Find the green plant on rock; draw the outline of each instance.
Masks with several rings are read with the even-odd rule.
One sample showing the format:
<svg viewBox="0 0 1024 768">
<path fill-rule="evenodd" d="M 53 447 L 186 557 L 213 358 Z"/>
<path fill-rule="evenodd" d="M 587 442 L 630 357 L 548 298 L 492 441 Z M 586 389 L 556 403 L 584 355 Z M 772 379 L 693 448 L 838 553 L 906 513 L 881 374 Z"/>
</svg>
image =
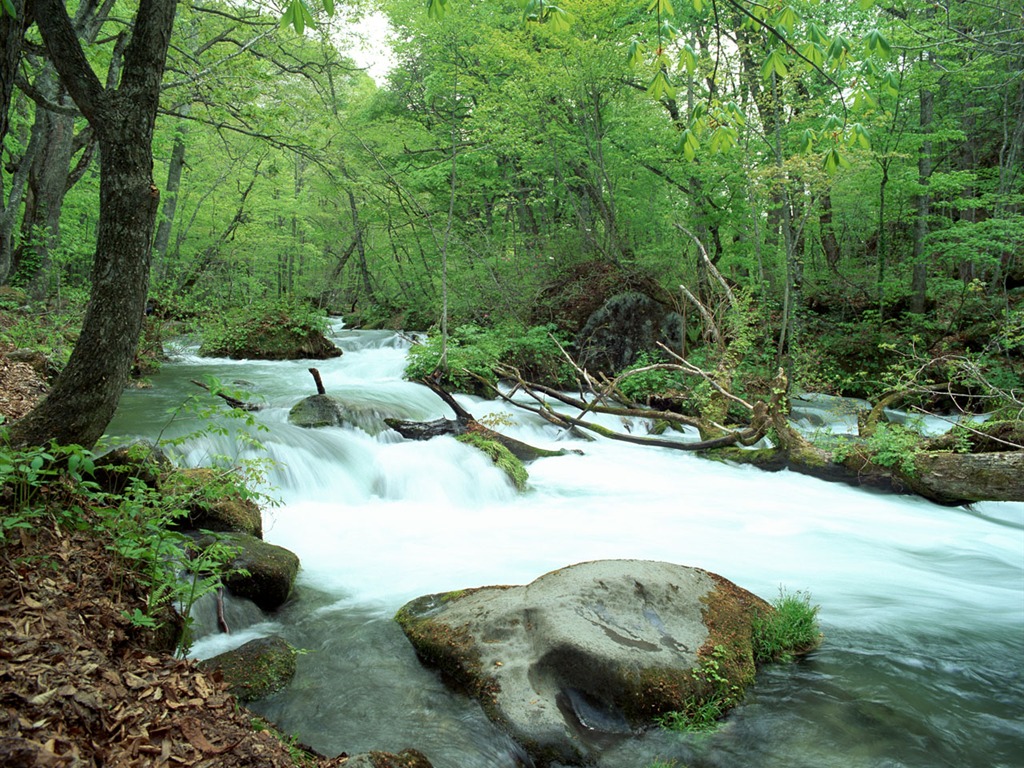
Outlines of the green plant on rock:
<svg viewBox="0 0 1024 768">
<path fill-rule="evenodd" d="M 894 424 L 883 423 L 878 425 L 865 444 L 869 451 L 872 461 L 881 466 L 899 470 L 906 475 L 913 476 L 916 472 L 914 460 L 915 454 L 922 439 L 920 435 L 902 426 Z"/>
<path fill-rule="evenodd" d="M 811 604 L 809 595 L 804 592 L 789 592 L 780 587 L 779 596 L 772 604 L 772 611 L 758 613 L 752 623 L 752 642 L 755 661 L 759 663 L 774 662 L 790 663 L 799 655 L 806 654 L 821 644 L 822 636 L 817 618 L 819 607 Z"/>
<path fill-rule="evenodd" d="M 497 327 L 485 328 L 475 324 L 462 325 L 452 330 L 446 344 L 439 335 L 432 335 L 422 344 L 414 346 L 410 351 L 405 377 L 410 380 L 418 380 L 429 377 L 440 371 L 442 385 L 458 391 L 481 392 L 489 386 L 496 385 L 500 377 L 499 371 L 503 366 L 515 368 L 525 378 L 557 386 L 572 382 L 572 369 L 562 354 L 552 326 L 536 326 L 528 329 L 518 324 L 509 323 Z M 447 360 L 447 370 L 441 371 L 443 357 Z"/>
<path fill-rule="evenodd" d="M 685 700 L 683 709 L 666 713 L 655 719 L 656 724 L 668 730 L 687 732 L 702 732 L 715 729 L 723 716 L 742 699 L 743 692 L 742 688 L 729 680 L 723 673 L 723 668 L 730 652 L 726 647 L 717 644 L 710 654 L 702 658 L 700 666 L 692 671 L 693 679 L 698 682 L 703 690 L 689 697 Z"/>
</svg>

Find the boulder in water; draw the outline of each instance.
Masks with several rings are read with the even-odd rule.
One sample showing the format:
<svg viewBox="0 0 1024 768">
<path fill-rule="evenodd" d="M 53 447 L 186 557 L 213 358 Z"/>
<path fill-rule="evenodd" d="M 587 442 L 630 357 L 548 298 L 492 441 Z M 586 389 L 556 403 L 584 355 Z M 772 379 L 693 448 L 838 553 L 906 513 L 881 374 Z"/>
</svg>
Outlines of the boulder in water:
<svg viewBox="0 0 1024 768">
<path fill-rule="evenodd" d="M 244 703 L 264 698 L 280 690 L 292 680 L 296 670 L 296 649 L 280 637 L 272 636 L 252 640 L 239 647 L 200 662 L 200 667 L 207 670 L 219 670 L 231 694 Z"/>
<path fill-rule="evenodd" d="M 384 417 L 375 406 L 368 404 L 352 404 L 327 394 L 317 394 L 302 399 L 291 408 L 288 418 L 289 422 L 301 427 L 314 428 L 329 426 L 354 426 L 372 435 L 376 435 L 388 428 Z"/>
<path fill-rule="evenodd" d="M 482 588 L 419 598 L 402 607 L 396 618 L 424 662 L 439 669 L 448 684 L 479 699 L 490 718 L 504 725 L 541 766 L 555 762 L 579 764 L 609 739 L 626 738 L 667 712 L 684 712 L 712 699 L 730 707 L 755 676 L 751 626 L 755 616 L 772 610 L 763 600 L 719 576 L 699 569 L 662 562 L 630 560 L 587 562 L 548 573 L 526 586 Z"/>
<path fill-rule="evenodd" d="M 229 565 L 235 571 L 225 578 L 224 583 L 234 595 L 250 599 L 264 611 L 274 611 L 286 602 L 291 593 L 299 568 L 299 558 L 291 551 L 245 534 L 228 534 L 223 536 L 224 543 L 241 549 L 238 555 Z"/>
</svg>

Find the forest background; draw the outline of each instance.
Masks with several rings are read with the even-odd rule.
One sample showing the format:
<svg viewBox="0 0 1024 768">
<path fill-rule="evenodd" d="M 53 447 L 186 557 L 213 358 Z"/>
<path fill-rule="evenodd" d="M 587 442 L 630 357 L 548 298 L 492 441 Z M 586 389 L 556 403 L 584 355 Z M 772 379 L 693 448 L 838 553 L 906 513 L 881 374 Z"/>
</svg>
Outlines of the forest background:
<svg viewBox="0 0 1024 768">
<path fill-rule="evenodd" d="M 149 339 L 159 341 L 158 320 L 222 339 L 281 305 L 296 322 L 317 310 L 340 314 L 352 325 L 442 330 L 455 346 L 559 333 L 569 342 L 608 297 L 640 290 L 682 316 L 677 351 L 711 369 L 724 346 L 711 343 L 738 328 L 728 313 L 743 314 L 745 381 L 763 388 L 781 364 L 797 389 L 875 398 L 897 386 L 956 382 L 959 391 L 1016 399 L 1024 340 L 1022 177 L 1024 142 L 1024 19 L 1014 2 L 793 3 L 604 1 L 446 3 L 397 0 L 317 12 L 304 4 L 192 3 L 177 7 L 153 139 L 154 179 L 161 199 L 149 270 Z M 2 332 L 9 347 L 49 347 L 59 369 L 88 298 L 97 233 L 100 172 L 95 127 L 80 115 L 34 27 L 29 28 L 13 80 L 0 179 L 0 270 L 5 306 L 17 313 Z M 91 67 L 116 86 L 135 11 L 129 2 L 87 2 L 69 8 Z M 350 31 L 370 12 L 389 19 L 388 72 L 378 83 L 354 62 Z M 41 338 L 40 311 L 58 319 L 62 333 Z M 5 2 L 4 32 L 16 26 L 15 3 Z M 734 293 L 726 303 L 715 285 L 719 272 Z M 655 351 L 623 364 L 656 361 Z"/>
</svg>

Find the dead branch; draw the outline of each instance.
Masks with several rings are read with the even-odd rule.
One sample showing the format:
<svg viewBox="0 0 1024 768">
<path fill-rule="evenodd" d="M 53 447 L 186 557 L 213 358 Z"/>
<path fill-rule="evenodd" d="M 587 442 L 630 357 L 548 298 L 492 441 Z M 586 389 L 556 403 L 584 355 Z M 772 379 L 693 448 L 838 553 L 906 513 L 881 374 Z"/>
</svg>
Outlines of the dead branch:
<svg viewBox="0 0 1024 768">
<path fill-rule="evenodd" d="M 223 392 L 212 390 L 207 384 L 191 378 L 191 383 L 223 399 L 231 408 L 244 411 L 251 412 L 257 411 L 261 409 L 262 405 L 243 401 L 233 397 Z"/>
</svg>

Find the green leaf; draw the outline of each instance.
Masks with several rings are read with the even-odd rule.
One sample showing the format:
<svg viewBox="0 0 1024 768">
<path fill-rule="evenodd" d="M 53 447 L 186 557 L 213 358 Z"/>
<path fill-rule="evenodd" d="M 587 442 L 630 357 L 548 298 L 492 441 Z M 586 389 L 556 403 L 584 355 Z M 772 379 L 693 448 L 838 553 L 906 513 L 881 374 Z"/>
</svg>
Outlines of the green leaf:
<svg viewBox="0 0 1024 768">
<path fill-rule="evenodd" d="M 648 7 L 647 12 L 654 11 L 661 16 L 674 16 L 674 10 L 670 0 L 652 0 Z"/>
<path fill-rule="evenodd" d="M 856 144 L 867 150 L 871 150 L 871 139 L 868 129 L 859 123 L 854 123 L 851 128 L 851 144 Z"/>
<path fill-rule="evenodd" d="M 883 86 L 886 93 L 891 96 L 898 96 L 900 92 L 900 84 L 901 86 L 899 75 L 895 72 L 890 72 L 886 77 Z"/>
<path fill-rule="evenodd" d="M 734 127 L 723 125 L 719 125 L 712 133 L 709 141 L 709 145 L 712 152 L 719 153 L 732 148 L 738 143 L 739 135 L 738 131 Z"/>
<path fill-rule="evenodd" d="M 836 132 L 841 131 L 844 125 L 842 119 L 834 115 L 831 115 L 826 118 L 823 128 L 823 132 L 829 133 L 830 132 Z"/>
<path fill-rule="evenodd" d="M 821 46 L 812 42 L 808 42 L 799 48 L 800 54 L 815 67 L 819 68 L 823 67 L 825 60 L 825 53 Z"/>
<path fill-rule="evenodd" d="M 335 6 L 334 4 L 334 0 L 323 0 L 323 4 L 325 12 L 330 16 L 334 15 Z"/>
<path fill-rule="evenodd" d="M 835 62 L 838 62 L 844 59 L 846 53 L 852 48 L 849 40 L 841 35 L 837 35 L 829 46 L 827 53 L 829 59 Z"/>
<path fill-rule="evenodd" d="M 740 106 L 730 100 L 723 105 L 724 110 L 729 119 L 735 124 L 741 127 L 746 126 L 746 121 L 745 114 Z"/>
<path fill-rule="evenodd" d="M 17 18 L 16 10 L 11 0 L 2 0 L 3 10 L 12 18 Z"/>
<path fill-rule="evenodd" d="M 814 143 L 817 137 L 812 129 L 805 129 L 801 135 L 800 146 L 800 151 L 805 154 L 810 153 L 813 149 Z"/>
<path fill-rule="evenodd" d="M 672 99 L 675 95 L 675 90 L 669 81 L 665 72 L 660 70 L 655 75 L 648 87 L 647 91 L 650 96 L 657 101 L 666 96 Z"/>
<path fill-rule="evenodd" d="M 692 4 L 694 9 L 697 13 L 701 13 L 704 8 L 704 4 L 703 0 L 692 0 Z"/>
<path fill-rule="evenodd" d="M 870 53 L 876 53 L 887 59 L 891 57 L 892 51 L 891 45 L 883 34 L 878 29 L 873 29 L 866 34 L 864 40 L 865 49 Z"/>
<path fill-rule="evenodd" d="M 875 0 L 859 0 L 858 5 L 860 10 L 868 10 L 875 5 Z"/>
<path fill-rule="evenodd" d="M 557 33 L 562 33 L 568 31 L 571 27 L 572 19 L 571 15 L 559 7 L 549 5 L 545 7 L 543 19 L 543 23 L 548 23 L 553 31 Z"/>
<path fill-rule="evenodd" d="M 788 68 L 781 48 L 775 48 L 768 56 L 762 68 L 762 76 L 764 80 L 769 80 L 773 74 L 783 79 L 788 73 Z"/>
<path fill-rule="evenodd" d="M 699 146 L 699 141 L 695 133 L 687 127 L 680 135 L 680 138 L 677 144 L 677 151 L 682 152 L 685 158 L 690 161 L 694 160 Z"/>
<path fill-rule="evenodd" d="M 443 19 L 446 11 L 447 0 L 428 0 L 428 17 L 439 21 Z"/>
<path fill-rule="evenodd" d="M 792 35 L 793 30 L 800 19 L 795 9 L 791 6 L 786 6 L 776 15 L 775 20 L 776 26 L 785 30 L 788 36 Z"/>
<path fill-rule="evenodd" d="M 815 22 L 810 22 L 807 27 L 807 36 L 809 41 L 818 45 L 822 45 L 827 42 L 828 37 L 825 31 Z"/>
<path fill-rule="evenodd" d="M 637 67 L 643 63 L 644 57 L 644 48 L 642 44 L 638 39 L 631 40 L 631 42 L 627 50 L 627 55 L 630 66 Z"/>
<path fill-rule="evenodd" d="M 857 111 L 863 111 L 867 109 L 877 107 L 877 102 L 873 96 L 864 88 L 859 88 L 854 91 L 853 98 L 853 109 Z"/>
<path fill-rule="evenodd" d="M 692 75 L 695 71 L 697 66 L 697 55 L 694 49 L 690 44 L 687 43 L 682 46 L 681 57 L 681 63 L 688 75 Z"/>
<path fill-rule="evenodd" d="M 281 15 L 280 26 L 283 29 L 293 24 L 294 4 L 289 4 Z"/>
<path fill-rule="evenodd" d="M 835 173 L 840 168 L 848 168 L 852 167 L 852 163 L 836 149 L 832 148 L 826 155 L 823 164 L 825 171 L 830 174 Z"/>
</svg>

